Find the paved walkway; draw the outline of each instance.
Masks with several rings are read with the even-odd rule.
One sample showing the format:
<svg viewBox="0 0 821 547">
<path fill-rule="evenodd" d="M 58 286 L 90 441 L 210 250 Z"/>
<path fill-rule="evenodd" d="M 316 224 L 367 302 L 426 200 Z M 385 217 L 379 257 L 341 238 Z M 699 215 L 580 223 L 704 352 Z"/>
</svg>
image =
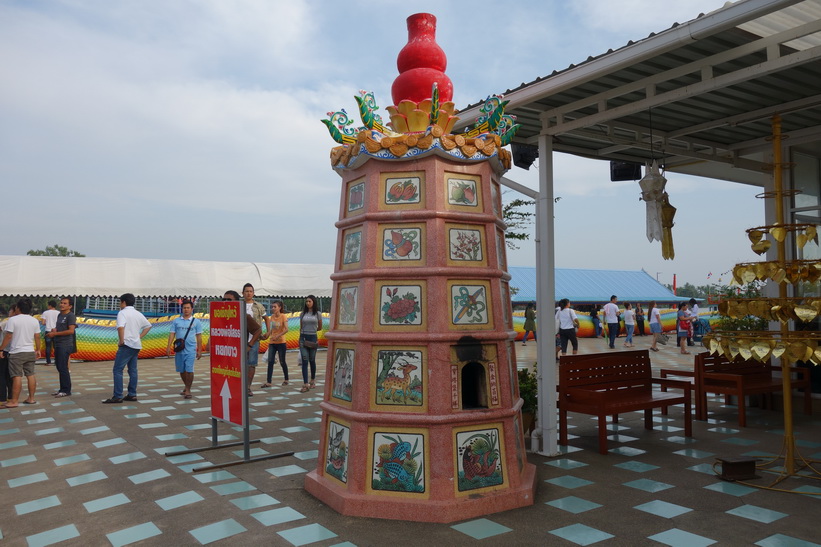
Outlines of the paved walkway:
<svg viewBox="0 0 821 547">
<path fill-rule="evenodd" d="M 194 400 L 179 396 L 180 382 L 170 359 L 141 360 L 139 402 L 120 405 L 100 405 L 110 394 L 112 362 L 72 364 L 75 395 L 56 401 L 46 394 L 57 389 L 55 369 L 38 365 L 39 404 L 0 412 L 0 535 L 3 545 L 175 545 L 253 545 L 372 546 L 502 544 L 507 545 L 721 545 L 804 546 L 821 544 L 820 507 L 821 482 L 792 477 L 778 486 L 798 493 L 767 491 L 718 480 L 711 468 L 716 457 L 765 457 L 781 451 L 781 414 L 752 408 L 746 429 L 737 428 L 735 409 L 711 400 L 709 422 L 694 422 L 694 439 L 682 436 L 681 409 L 672 408 L 668 418 L 655 414 L 656 430 L 644 431 L 641 412 L 624 415 L 612 429 L 609 455 L 597 454 L 596 421 L 582 415 L 571 415 L 572 443 L 559 458 L 528 454 L 538 469 L 538 493 L 533 506 L 452 524 L 433 524 L 344 517 L 329 509 L 302 489 L 304 474 L 316 467 L 322 382 L 315 392 L 298 393 L 299 381 L 289 386 L 256 391 L 252 402 L 253 456 L 293 450 L 295 455 L 195 474 L 191 470 L 211 462 L 225 462 L 242 457 L 238 448 L 166 458 L 166 452 L 210 444 L 208 384 L 204 373 L 195 378 Z M 821 460 L 821 418 L 796 415 L 796 433 L 803 455 Z M 681 356 L 674 347 L 652 355 L 654 367 L 691 367 L 692 356 Z M 535 343 L 516 344 L 520 365 L 535 361 Z M 241 440 L 241 431 L 220 424 L 220 442 Z M 609 351 L 601 340 L 582 340 L 582 353 Z M 637 338 L 636 348 L 647 347 L 647 339 Z M 206 357 L 196 365 L 199 371 L 207 370 Z M 282 380 L 275 370 L 275 384 Z"/>
</svg>

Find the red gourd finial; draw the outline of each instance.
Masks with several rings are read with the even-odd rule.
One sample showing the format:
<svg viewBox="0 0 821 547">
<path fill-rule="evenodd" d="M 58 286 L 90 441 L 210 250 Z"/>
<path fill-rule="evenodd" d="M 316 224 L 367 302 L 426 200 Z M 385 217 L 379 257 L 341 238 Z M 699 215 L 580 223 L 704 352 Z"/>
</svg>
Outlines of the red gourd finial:
<svg viewBox="0 0 821 547">
<path fill-rule="evenodd" d="M 405 99 L 418 103 L 431 97 L 432 84 L 436 83 L 439 90 L 439 101 L 444 102 L 451 101 L 453 96 L 453 83 L 445 73 L 447 62 L 446 55 L 435 39 L 436 16 L 426 13 L 410 15 L 407 20 L 408 34 L 408 42 L 399 53 L 397 59 L 397 67 L 400 73 L 392 84 L 392 97 L 395 106 Z"/>
</svg>

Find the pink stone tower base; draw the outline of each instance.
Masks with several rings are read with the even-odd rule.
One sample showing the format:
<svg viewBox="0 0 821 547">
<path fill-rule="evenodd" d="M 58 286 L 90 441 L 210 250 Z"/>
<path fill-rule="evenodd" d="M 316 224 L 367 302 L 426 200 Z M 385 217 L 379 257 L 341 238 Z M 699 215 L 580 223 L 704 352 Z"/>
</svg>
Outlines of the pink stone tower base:
<svg viewBox="0 0 821 547">
<path fill-rule="evenodd" d="M 463 163 L 431 154 L 419 160 L 394 162 L 370 159 L 357 168 L 344 171 L 334 289 L 335 305 L 329 339 L 326 391 L 324 397 L 318 468 L 307 475 L 305 489 L 328 505 L 345 515 L 432 522 L 450 522 L 533 504 L 535 488 L 535 466 L 527 464 L 520 411 L 515 354 L 500 197 L 498 161 Z M 418 311 L 398 322 L 391 316 L 405 312 L 416 303 Z"/>
</svg>

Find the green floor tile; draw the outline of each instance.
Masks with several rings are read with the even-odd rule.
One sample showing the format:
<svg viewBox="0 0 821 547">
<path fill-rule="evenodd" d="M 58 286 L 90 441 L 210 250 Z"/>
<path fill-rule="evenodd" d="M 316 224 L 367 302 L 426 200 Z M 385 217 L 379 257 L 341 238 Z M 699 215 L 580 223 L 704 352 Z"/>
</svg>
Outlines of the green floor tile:
<svg viewBox="0 0 821 547">
<path fill-rule="evenodd" d="M 77 441 L 75 440 L 66 440 L 68 441 L 63 441 L 52 443 L 47 444 L 43 446 L 44 449 L 49 450 L 71 446 L 76 445 Z"/>
<path fill-rule="evenodd" d="M 218 471 L 215 471 L 200 473 L 193 477 L 204 484 L 225 480 L 232 479 L 236 479 L 236 476 L 227 471 L 222 470 Z"/>
<path fill-rule="evenodd" d="M 338 535 L 318 524 L 311 524 L 309 525 L 293 528 L 276 533 L 292 544 L 297 547 L 330 539 Z"/>
<path fill-rule="evenodd" d="M 557 536 L 582 546 L 590 545 L 614 537 L 613 535 L 582 524 L 574 524 L 565 527 L 549 531 L 549 533 Z"/>
<path fill-rule="evenodd" d="M 105 535 L 111 543 L 113 547 L 121 547 L 147 539 L 156 536 L 161 535 L 162 531 L 152 522 L 148 522 Z"/>
<path fill-rule="evenodd" d="M 581 467 L 587 466 L 588 464 L 565 458 L 559 458 L 559 459 L 543 462 L 548 465 L 562 469 L 573 469 Z"/>
<path fill-rule="evenodd" d="M 640 479 L 624 483 L 624 485 L 633 488 L 652 493 L 663 491 L 675 487 L 672 485 L 648 479 Z"/>
<path fill-rule="evenodd" d="M 635 509 L 658 516 L 666 518 L 672 518 L 691 511 L 692 509 L 678 505 L 658 500 L 655 500 L 650 502 L 638 505 L 633 508 Z"/>
<path fill-rule="evenodd" d="M 135 452 L 126 454 L 109 458 L 110 462 L 114 464 L 120 464 L 137 460 L 142 459 L 146 457 L 142 452 Z"/>
<path fill-rule="evenodd" d="M 53 529 L 26 537 L 28 547 L 43 547 L 81 536 L 74 524 Z"/>
<path fill-rule="evenodd" d="M 722 481 L 703 487 L 706 489 L 736 496 L 741 496 L 758 491 L 757 489 L 730 482 Z"/>
<path fill-rule="evenodd" d="M 127 477 L 135 484 L 140 484 L 163 478 L 170 476 L 169 472 L 163 469 L 158 469 L 146 472 L 134 475 Z"/>
<path fill-rule="evenodd" d="M 59 498 L 55 495 L 15 505 L 15 510 L 18 516 L 33 512 L 61 505 Z"/>
<path fill-rule="evenodd" d="M 86 461 L 91 459 L 90 455 L 84 454 L 80 454 L 74 456 L 56 459 L 54 461 L 55 465 L 59 467 L 59 466 L 68 465 L 73 463 L 77 463 L 82 461 Z"/>
<path fill-rule="evenodd" d="M 4 468 L 16 466 L 25 464 L 37 461 L 36 455 L 28 455 L 0 461 L 0 467 Z"/>
<path fill-rule="evenodd" d="M 594 484 L 593 482 L 588 480 L 568 475 L 545 480 L 545 482 L 558 486 L 560 486 L 564 488 L 573 489 Z"/>
<path fill-rule="evenodd" d="M 603 506 L 600 504 L 596 503 L 573 496 L 570 496 L 544 503 L 553 507 L 575 514 L 584 512 Z"/>
<path fill-rule="evenodd" d="M 64 432 L 66 430 L 62 427 L 56 427 L 54 428 L 49 428 L 36 431 L 35 430 L 35 435 L 39 436 L 48 435 L 56 433 Z"/>
<path fill-rule="evenodd" d="M 3 443 L 0 443 L 0 450 L 15 448 L 22 446 L 25 446 L 29 443 L 25 440 L 21 439 L 19 440 L 11 441 Z"/>
<path fill-rule="evenodd" d="M 745 505 L 726 511 L 726 513 L 755 521 L 769 524 L 787 516 L 787 514 L 751 505 Z"/>
<path fill-rule="evenodd" d="M 756 546 L 763 547 L 821 547 L 821 544 L 803 540 L 782 534 L 775 534 L 755 543 Z"/>
<path fill-rule="evenodd" d="M 279 501 L 267 494 L 259 494 L 230 500 L 232 504 L 243 510 L 255 509 L 280 503 Z"/>
<path fill-rule="evenodd" d="M 224 539 L 246 531 L 246 528 L 233 519 L 229 519 L 211 524 L 190 531 L 188 532 L 203 545 Z"/>
<path fill-rule="evenodd" d="M 252 485 L 244 481 L 240 481 L 213 486 L 210 488 L 220 495 L 229 495 L 244 492 L 255 490 L 256 488 Z"/>
<path fill-rule="evenodd" d="M 290 507 L 283 507 L 281 508 L 273 509 L 252 514 L 251 516 L 265 526 L 276 525 L 304 518 L 306 517 Z"/>
<path fill-rule="evenodd" d="M 26 485 L 49 480 L 46 473 L 41 472 L 35 474 L 29 475 L 8 480 L 9 487 L 13 488 Z"/>
<path fill-rule="evenodd" d="M 717 543 L 715 540 L 674 528 L 648 537 L 648 539 L 673 547 L 705 547 Z"/>
<path fill-rule="evenodd" d="M 90 501 L 83 504 L 86 509 L 89 513 L 94 513 L 106 509 L 129 503 L 131 500 L 126 495 L 121 493 Z"/>
<path fill-rule="evenodd" d="M 659 466 L 644 463 L 635 461 L 628 461 L 613 465 L 615 467 L 636 472 L 646 472 L 654 470 L 659 468 Z"/>
<path fill-rule="evenodd" d="M 180 507 L 189 505 L 203 500 L 204 498 L 196 492 L 192 491 L 182 493 L 157 500 L 154 502 L 166 511 Z"/>
<path fill-rule="evenodd" d="M 277 477 L 281 477 L 294 474 L 305 473 L 308 471 L 300 466 L 294 465 L 287 465 L 285 466 L 277 467 L 266 469 L 267 472 Z"/>
<path fill-rule="evenodd" d="M 107 475 L 101 471 L 94 472 L 65 479 L 71 487 L 75 486 L 82 485 L 101 480 L 108 479 Z"/>
<path fill-rule="evenodd" d="M 125 439 L 119 438 L 115 438 L 113 439 L 109 439 L 101 441 L 94 442 L 93 445 L 97 448 L 101 448 L 109 446 L 112 446 L 125 443 Z"/>
<path fill-rule="evenodd" d="M 82 430 L 79 432 L 83 435 L 88 435 L 109 431 L 109 427 L 107 426 L 97 426 L 99 427 L 90 428 Z"/>
</svg>

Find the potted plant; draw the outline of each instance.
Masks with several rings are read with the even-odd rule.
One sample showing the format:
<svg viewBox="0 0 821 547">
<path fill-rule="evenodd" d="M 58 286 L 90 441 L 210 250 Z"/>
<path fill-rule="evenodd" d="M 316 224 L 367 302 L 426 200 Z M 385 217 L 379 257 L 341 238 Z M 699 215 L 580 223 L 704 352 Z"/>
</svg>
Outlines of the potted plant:
<svg viewBox="0 0 821 547">
<path fill-rule="evenodd" d="M 537 376 L 528 369 L 523 369 L 518 371 L 519 394 L 523 401 L 522 409 L 521 407 L 523 427 L 525 435 L 528 437 L 535 427 L 535 421 L 538 404 L 537 393 L 538 393 Z"/>
</svg>

